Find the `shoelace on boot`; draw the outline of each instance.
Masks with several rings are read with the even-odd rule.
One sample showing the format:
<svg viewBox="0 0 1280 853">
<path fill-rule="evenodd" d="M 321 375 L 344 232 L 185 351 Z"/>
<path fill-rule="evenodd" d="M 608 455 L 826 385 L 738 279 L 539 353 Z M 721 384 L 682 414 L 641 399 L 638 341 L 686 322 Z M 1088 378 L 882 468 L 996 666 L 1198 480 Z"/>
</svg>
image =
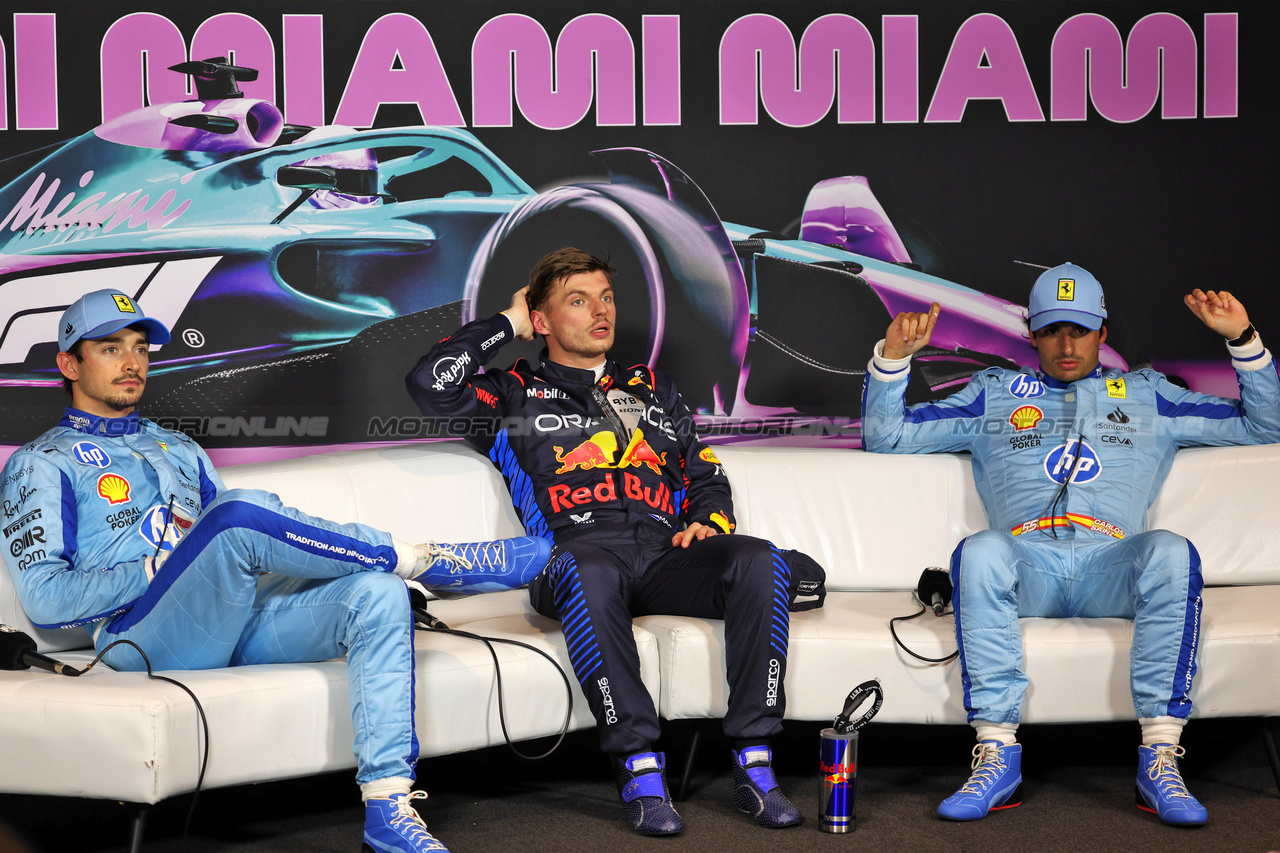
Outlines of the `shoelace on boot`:
<svg viewBox="0 0 1280 853">
<path fill-rule="evenodd" d="M 400 831 L 411 841 L 417 844 L 423 845 L 422 849 L 429 850 L 447 850 L 444 846 L 429 833 L 427 825 L 422 820 L 420 816 L 411 805 L 411 801 L 419 799 L 427 799 L 427 792 L 418 790 L 411 792 L 406 796 L 396 801 L 397 805 L 395 817 L 390 821 L 390 825 Z"/>
<path fill-rule="evenodd" d="M 486 543 L 460 550 L 455 547 L 448 547 L 429 542 L 425 546 L 427 555 L 431 558 L 432 564 L 443 559 L 450 567 L 450 574 L 456 574 L 465 571 L 471 571 L 477 568 L 495 571 L 503 566 L 503 548 L 500 542 Z"/>
<path fill-rule="evenodd" d="M 999 746 L 990 744 L 980 743 L 974 746 L 973 754 L 974 759 L 971 765 L 972 773 L 967 782 L 957 793 L 980 794 L 984 793 L 982 786 L 988 785 L 995 780 L 998 771 L 1002 771 L 1007 768 L 999 754 Z"/>
<path fill-rule="evenodd" d="M 1178 770 L 1177 759 L 1185 755 L 1185 749 L 1180 745 L 1163 745 L 1155 747 L 1155 758 L 1148 772 L 1148 777 L 1160 787 L 1165 796 L 1170 798 L 1187 799 L 1192 798 Z"/>
</svg>

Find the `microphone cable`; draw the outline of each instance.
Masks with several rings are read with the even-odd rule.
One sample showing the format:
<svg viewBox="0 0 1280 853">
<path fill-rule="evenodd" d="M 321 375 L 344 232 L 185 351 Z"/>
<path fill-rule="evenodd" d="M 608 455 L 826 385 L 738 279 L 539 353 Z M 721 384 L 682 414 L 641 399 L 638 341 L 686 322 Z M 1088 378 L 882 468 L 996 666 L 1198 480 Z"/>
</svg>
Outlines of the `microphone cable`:
<svg viewBox="0 0 1280 853">
<path fill-rule="evenodd" d="M 1082 430 L 1078 436 L 1075 456 L 1070 470 L 1060 487 L 1051 501 L 1041 513 L 1041 517 L 1049 517 L 1049 533 L 1045 533 L 1043 527 L 1040 531 L 1042 535 L 1052 536 L 1055 540 L 1059 539 L 1057 528 L 1054 524 L 1054 518 L 1059 504 L 1066 495 L 1069 486 L 1075 476 L 1083 455 L 1083 451 L 1086 446 Z M 1067 449 L 1070 445 L 1068 440 Z"/>
<path fill-rule="evenodd" d="M 198 798 L 202 788 L 206 773 L 210 746 L 209 727 L 206 714 L 196 694 L 186 685 L 171 677 L 154 674 L 148 657 L 141 647 L 133 641 L 121 638 L 111 642 L 96 655 L 91 662 L 80 671 L 82 675 L 88 673 L 103 657 L 111 649 L 118 645 L 124 644 L 133 647 L 142 658 L 145 665 L 148 678 L 168 683 L 177 686 L 190 696 L 196 708 L 204 734 L 204 746 L 197 781 L 183 826 L 183 839 L 189 838 L 189 832 Z"/>
<path fill-rule="evenodd" d="M 934 658 L 926 657 L 915 652 L 905 645 L 896 632 L 895 623 L 917 618 L 929 610 L 929 606 L 922 602 L 916 592 L 912 590 L 912 595 L 921 605 L 920 610 L 913 614 L 891 618 L 889 624 L 891 635 L 898 646 L 913 657 L 925 662 L 934 663 L 946 663 L 956 658 L 959 653 L 959 649 L 944 658 Z M 955 612 L 950 608 L 943 612 Z"/>
<path fill-rule="evenodd" d="M 508 748 L 519 758 L 529 761 L 541 760 L 550 756 L 562 743 L 569 729 L 573 707 L 572 685 L 563 669 L 553 657 L 542 650 L 523 642 L 507 638 L 487 637 L 449 627 L 443 622 L 428 612 L 425 606 L 413 606 L 412 611 L 417 629 L 439 632 L 481 642 L 486 646 L 494 662 L 498 701 L 499 722 Z M 564 682 L 567 700 L 567 707 L 563 723 L 557 739 L 546 752 L 538 755 L 525 754 L 515 747 L 507 729 L 500 662 L 493 643 L 501 643 L 520 647 L 536 653 L 551 663 Z"/>
</svg>

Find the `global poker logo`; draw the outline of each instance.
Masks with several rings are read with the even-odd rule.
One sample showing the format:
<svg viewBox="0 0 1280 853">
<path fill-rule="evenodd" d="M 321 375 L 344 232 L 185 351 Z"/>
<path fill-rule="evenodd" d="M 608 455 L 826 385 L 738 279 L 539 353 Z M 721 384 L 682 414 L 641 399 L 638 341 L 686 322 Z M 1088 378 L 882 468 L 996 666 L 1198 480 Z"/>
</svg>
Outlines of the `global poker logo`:
<svg viewBox="0 0 1280 853">
<path fill-rule="evenodd" d="M 1045 387 L 1040 381 L 1024 374 L 1018 374 L 1010 384 L 1009 390 L 1012 395 L 1021 399 L 1039 397 L 1045 395 Z"/>
<path fill-rule="evenodd" d="M 1063 444 L 1051 450 L 1044 460 L 1044 470 L 1049 479 L 1061 485 L 1067 482 L 1069 476 L 1071 484 L 1086 483 L 1097 478 L 1102 468 L 1101 462 L 1096 452 L 1088 443 L 1078 439 L 1070 439 Z"/>
</svg>

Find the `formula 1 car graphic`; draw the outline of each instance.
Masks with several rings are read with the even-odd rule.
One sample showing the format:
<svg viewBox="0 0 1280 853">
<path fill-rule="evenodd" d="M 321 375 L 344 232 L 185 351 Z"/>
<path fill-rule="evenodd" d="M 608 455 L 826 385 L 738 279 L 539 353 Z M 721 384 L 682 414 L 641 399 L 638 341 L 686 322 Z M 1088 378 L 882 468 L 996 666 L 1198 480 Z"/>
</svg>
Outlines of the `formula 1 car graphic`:
<svg viewBox="0 0 1280 853">
<path fill-rule="evenodd" d="M 830 416 L 857 422 L 862 369 L 893 313 L 941 302 L 949 318 L 919 362 L 912 399 L 944 395 L 984 366 L 1032 363 L 1022 308 L 919 271 L 864 178 L 824 180 L 809 193 L 798 240 L 722 221 L 698 185 L 669 161 L 640 148 L 597 151 L 609 181 L 565 185 L 539 194 L 467 131 L 442 126 L 367 130 L 288 125 L 274 103 L 242 97 L 236 83 L 258 73 L 218 58 L 173 66 L 196 80 L 198 98 L 131 111 L 69 141 L 0 163 L 0 372 L 0 443 L 21 443 L 47 427 L 65 404 L 55 363 L 58 316 L 78 296 L 107 286 L 123 290 L 173 330 L 173 340 L 153 353 L 144 414 L 216 447 L 399 440 L 443 434 L 421 418 L 404 392 L 402 378 L 421 353 L 464 321 L 504 309 L 538 257 L 567 243 L 612 259 L 621 308 L 615 357 L 626 364 L 644 361 L 671 372 L 704 423 L 732 434 L 734 423 L 764 417 L 791 424 Z M 535 349 L 500 354 L 502 367 Z M 1118 354 L 1104 347 L 1103 363 L 1123 366 Z"/>
</svg>

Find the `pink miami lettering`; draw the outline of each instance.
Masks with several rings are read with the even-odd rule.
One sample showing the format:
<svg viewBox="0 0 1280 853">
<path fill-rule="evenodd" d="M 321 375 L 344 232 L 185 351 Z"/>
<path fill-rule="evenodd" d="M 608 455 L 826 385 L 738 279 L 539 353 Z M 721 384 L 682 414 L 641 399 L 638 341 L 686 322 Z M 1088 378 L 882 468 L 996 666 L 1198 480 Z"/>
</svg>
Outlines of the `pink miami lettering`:
<svg viewBox="0 0 1280 853">
<path fill-rule="evenodd" d="M 146 230 L 159 230 L 181 216 L 191 204 L 189 198 L 168 211 L 176 196 L 176 190 L 169 189 L 148 207 L 151 198 L 140 189 L 118 195 L 103 204 L 105 192 L 94 193 L 71 207 L 77 195 L 73 190 L 54 203 L 62 181 L 56 177 L 45 186 L 46 174 L 41 172 L 14 206 L 0 222 L 0 231 L 7 227 L 14 232 L 26 229 L 29 234 L 41 229 L 45 232 L 100 228 L 107 234 L 123 224 L 132 229 L 145 226 Z M 92 181 L 93 171 L 86 171 L 78 183 L 83 189 Z"/>
<path fill-rule="evenodd" d="M 629 33 L 621 23 L 607 15 L 593 14 L 577 17 L 564 27 L 554 54 L 546 30 L 533 18 L 518 14 L 506 14 L 488 21 L 476 35 L 472 53 L 473 121 L 478 126 L 510 126 L 512 122 L 512 68 L 514 64 L 515 96 L 523 115 L 534 125 L 546 129 L 562 129 L 576 125 L 589 111 L 598 86 L 596 125 L 634 125 L 635 50 Z"/>
<path fill-rule="evenodd" d="M 1088 101 L 1104 117 L 1113 122 L 1133 122 L 1149 114 L 1163 93 L 1161 116 L 1166 119 L 1197 117 L 1197 38 L 1189 26 L 1174 14 L 1160 13 L 1146 16 L 1137 22 L 1130 33 L 1127 50 L 1115 25 L 1099 14 L 1080 14 L 1066 21 L 1056 33 L 1051 50 L 1054 79 L 1063 81 L 1053 92 L 1052 114 L 1055 121 L 1078 121 L 1086 119 Z M 1209 82 L 1206 76 L 1205 115 L 1234 115 L 1234 99 Z M 1224 22 L 1211 15 L 1206 19 L 1206 44 L 1213 40 Z"/>
<path fill-rule="evenodd" d="M 784 126 L 801 127 L 816 123 L 829 113 L 833 103 L 837 104 L 837 120 L 842 123 L 870 123 L 875 121 L 875 47 L 868 29 L 858 20 L 848 15 L 833 14 L 820 17 L 807 27 L 801 39 L 798 58 L 794 39 L 786 24 L 772 15 L 754 14 L 736 20 L 725 33 L 720 46 L 721 124 L 757 124 L 757 101 L 761 99 L 770 117 Z"/>
<path fill-rule="evenodd" d="M 896 13 L 865 22 L 848 14 L 827 14 L 800 25 L 766 14 L 747 14 L 728 23 L 719 41 L 718 78 L 683 78 L 681 16 L 581 14 L 555 33 L 528 14 L 506 13 L 485 20 L 471 37 L 470 67 L 447 69 L 435 42 L 468 34 L 433 32 L 414 14 L 384 14 L 367 27 L 330 121 L 360 127 L 371 127 L 383 103 L 415 106 L 424 124 L 467 126 L 455 84 L 470 71 L 470 123 L 477 127 L 512 127 L 518 115 L 540 129 L 558 130 L 592 119 L 597 126 L 680 125 L 683 86 L 717 87 L 722 125 L 752 125 L 764 120 L 799 128 L 832 117 L 841 124 L 961 122 L 970 101 L 996 101 L 1011 122 L 1103 120 L 1127 124 L 1156 113 L 1161 119 L 1232 118 L 1239 114 L 1239 12 L 1207 12 L 1195 20 L 1162 11 L 1142 17 L 1125 33 L 1107 16 L 1089 12 L 1068 17 L 1048 39 L 1022 40 L 1007 19 L 994 13 L 974 14 L 957 27 L 936 81 L 921 78 L 921 16 Z M 285 14 L 273 29 L 249 14 L 227 12 L 208 17 L 188 36 L 168 17 L 151 11 L 126 14 L 104 32 L 100 55 L 103 122 L 145 105 L 190 98 L 189 82 L 165 69 L 189 58 L 222 55 L 261 71 L 258 80 L 243 84 L 244 95 L 283 104 L 288 123 L 323 125 L 327 118 L 325 26 L 350 28 L 352 14 Z M 0 129 L 59 129 L 57 74 L 58 13 L 14 13 L 11 45 L 0 41 Z M 1047 68 L 1048 80 L 1034 80 L 1029 70 Z"/>
<path fill-rule="evenodd" d="M 1161 118 L 1196 118 L 1200 100 L 1198 63 L 1203 52 L 1204 81 L 1202 118 L 1236 117 L 1238 96 L 1238 12 L 1205 13 L 1202 42 L 1188 23 L 1172 13 L 1151 14 L 1134 24 L 1126 46 L 1117 26 L 1101 14 L 1078 15 L 1061 24 L 1051 43 L 1050 121 L 1085 120 L 1090 103 L 1100 116 L 1114 122 L 1131 122 L 1147 116 L 1162 99 Z M 770 15 L 752 14 L 733 21 L 722 39 L 720 52 L 721 124 L 757 124 L 757 101 L 773 121 L 789 126 L 806 126 L 827 117 L 834 103 L 838 123 L 875 121 L 875 49 L 868 29 L 851 16 L 829 15 L 817 19 L 804 31 L 798 50 L 788 26 Z M 925 123 L 960 122 L 970 100 L 999 100 L 1009 121 L 1045 121 L 1045 115 L 1018 38 L 1007 21 L 992 13 L 971 16 L 956 32 L 925 116 Z M 886 15 L 881 18 L 882 121 L 915 122 L 920 94 L 918 16 Z"/>
</svg>

